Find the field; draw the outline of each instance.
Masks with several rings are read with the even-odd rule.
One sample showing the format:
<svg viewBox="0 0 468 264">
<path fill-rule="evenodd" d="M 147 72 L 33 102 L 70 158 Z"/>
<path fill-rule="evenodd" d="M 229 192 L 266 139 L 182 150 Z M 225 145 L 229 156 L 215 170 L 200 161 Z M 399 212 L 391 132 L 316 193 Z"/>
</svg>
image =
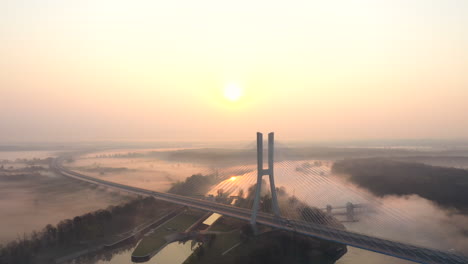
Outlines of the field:
<svg viewBox="0 0 468 264">
<path fill-rule="evenodd" d="M 200 173 L 205 174 L 209 174 L 214 173 L 215 169 L 203 165 L 192 163 L 188 163 L 170 162 L 148 157 L 129 158 L 123 157 L 114 157 L 92 156 L 86 156 L 78 157 L 70 163 L 64 163 L 68 168 L 75 170 L 84 174 L 110 181 L 142 188 L 158 191 L 166 191 L 175 183 L 183 180 L 191 175 Z"/>
<path fill-rule="evenodd" d="M 117 205 L 132 198 L 127 194 L 115 192 L 56 175 L 47 170 L 33 171 L 25 171 L 22 169 L 17 170 L 11 171 L 4 170 L 0 171 L 0 210 L 3 214 L 0 218 L 0 243 L 4 243 L 23 236 L 23 234 L 41 230 L 46 224 L 56 224 L 61 220 L 83 214 L 92 211 L 108 207 L 110 205 Z"/>
<path fill-rule="evenodd" d="M 199 219 L 203 216 L 202 212 L 192 210 L 188 210 L 181 213 L 175 217 L 160 226 L 151 232 L 145 237 L 141 240 L 132 255 L 137 257 L 141 256 L 145 256 L 151 254 L 156 251 L 160 250 L 166 243 L 165 236 L 178 232 L 183 232 L 192 225 Z"/>
</svg>

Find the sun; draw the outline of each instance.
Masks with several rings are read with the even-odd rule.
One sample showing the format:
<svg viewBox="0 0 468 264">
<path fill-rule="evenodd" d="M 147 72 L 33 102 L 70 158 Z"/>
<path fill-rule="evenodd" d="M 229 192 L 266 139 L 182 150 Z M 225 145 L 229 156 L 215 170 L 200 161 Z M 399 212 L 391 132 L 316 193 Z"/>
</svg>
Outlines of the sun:
<svg viewBox="0 0 468 264">
<path fill-rule="evenodd" d="M 224 91 L 224 97 L 230 101 L 234 102 L 239 100 L 242 96 L 242 91 L 241 87 L 235 84 L 229 84 L 225 86 Z"/>
</svg>

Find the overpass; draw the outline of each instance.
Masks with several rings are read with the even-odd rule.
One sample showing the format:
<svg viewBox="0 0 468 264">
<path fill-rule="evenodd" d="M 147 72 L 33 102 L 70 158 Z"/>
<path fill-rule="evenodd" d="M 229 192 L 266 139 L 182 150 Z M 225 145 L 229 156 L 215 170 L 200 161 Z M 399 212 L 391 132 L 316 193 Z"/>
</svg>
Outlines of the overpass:
<svg viewBox="0 0 468 264">
<path fill-rule="evenodd" d="M 258 212 L 255 219 L 256 223 L 267 226 L 312 237 L 367 250 L 419 263 L 430 264 L 468 264 L 468 257 L 439 250 L 426 248 L 409 244 L 389 240 L 334 228 L 324 225 L 317 224 L 296 220 L 288 220 L 269 214 Z M 56 172 L 67 177 L 99 185 L 140 195 L 148 195 L 160 200 L 206 211 L 210 211 L 230 217 L 246 221 L 252 221 L 252 210 L 195 198 L 166 193 L 158 192 L 107 181 L 88 176 L 65 168 L 62 164 L 64 157 L 58 157 L 52 161 L 51 168 Z"/>
</svg>

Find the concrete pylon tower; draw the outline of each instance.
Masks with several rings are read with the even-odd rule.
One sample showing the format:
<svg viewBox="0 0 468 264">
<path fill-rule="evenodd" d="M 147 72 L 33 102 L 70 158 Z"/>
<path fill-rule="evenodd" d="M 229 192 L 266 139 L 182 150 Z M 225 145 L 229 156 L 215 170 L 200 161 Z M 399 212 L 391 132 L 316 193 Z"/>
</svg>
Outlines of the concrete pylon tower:
<svg viewBox="0 0 468 264">
<path fill-rule="evenodd" d="M 274 178 L 274 133 L 272 132 L 268 134 L 268 169 L 263 169 L 263 134 L 257 131 L 257 172 L 258 172 L 256 189 L 255 192 L 255 196 L 252 210 L 251 223 L 253 225 L 255 225 L 259 208 L 260 197 L 261 193 L 262 182 L 263 176 L 268 175 L 270 184 L 272 199 L 272 209 L 275 216 L 279 217 L 280 215 Z"/>
</svg>

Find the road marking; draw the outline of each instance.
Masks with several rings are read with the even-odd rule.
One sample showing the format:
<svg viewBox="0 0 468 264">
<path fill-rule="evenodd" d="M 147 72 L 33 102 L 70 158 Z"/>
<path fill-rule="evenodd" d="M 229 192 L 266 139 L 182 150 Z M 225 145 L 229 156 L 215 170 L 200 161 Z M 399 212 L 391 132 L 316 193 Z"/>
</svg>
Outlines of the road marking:
<svg viewBox="0 0 468 264">
<path fill-rule="evenodd" d="M 240 242 L 239 242 L 233 246 L 221 254 L 223 255 L 223 256 L 233 249 L 240 245 L 242 243 Z"/>
</svg>

